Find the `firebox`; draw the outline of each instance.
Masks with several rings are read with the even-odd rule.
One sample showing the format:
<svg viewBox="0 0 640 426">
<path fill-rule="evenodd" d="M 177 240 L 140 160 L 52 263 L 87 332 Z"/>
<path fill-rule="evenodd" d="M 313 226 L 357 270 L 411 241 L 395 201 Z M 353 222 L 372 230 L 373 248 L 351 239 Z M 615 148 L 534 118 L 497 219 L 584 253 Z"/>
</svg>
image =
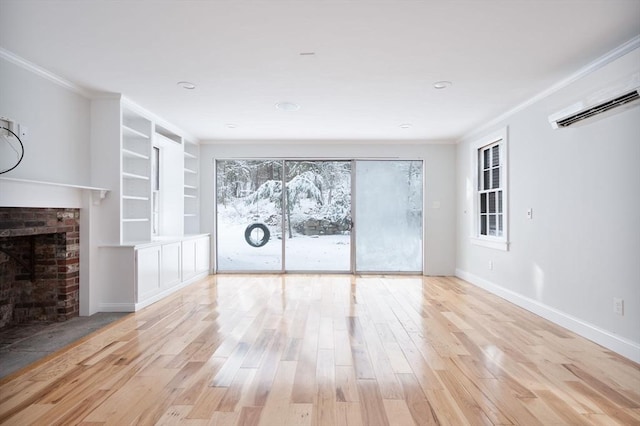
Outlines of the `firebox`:
<svg viewBox="0 0 640 426">
<path fill-rule="evenodd" d="M 79 246 L 79 209 L 0 207 L 0 328 L 30 322 L 48 322 L 63 321 L 79 315 L 79 269 L 80 265 Z"/>
</svg>

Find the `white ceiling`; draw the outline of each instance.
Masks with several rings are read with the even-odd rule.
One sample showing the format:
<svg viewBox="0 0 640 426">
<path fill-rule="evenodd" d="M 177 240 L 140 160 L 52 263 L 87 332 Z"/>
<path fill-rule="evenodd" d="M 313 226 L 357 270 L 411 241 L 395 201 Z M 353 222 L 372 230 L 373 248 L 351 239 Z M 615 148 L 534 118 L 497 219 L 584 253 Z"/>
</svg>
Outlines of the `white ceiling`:
<svg viewBox="0 0 640 426">
<path fill-rule="evenodd" d="M 454 140 L 528 99 L 640 33 L 640 0 L 405 0 L 382 1 L 364 0 L 337 1 L 323 0 L 272 1 L 264 0 L 66 1 L 0 0 L 0 47 L 91 91 L 117 92 L 203 140 Z M 300 104 L 300 110 L 287 112 L 274 108 L 282 100 Z M 450 80 L 454 84 L 447 90 L 435 90 L 432 85 L 437 80 Z M 177 87 L 177 81 L 189 80 L 198 86 L 190 91 Z M 410 129 L 399 127 L 410 122 Z"/>
</svg>

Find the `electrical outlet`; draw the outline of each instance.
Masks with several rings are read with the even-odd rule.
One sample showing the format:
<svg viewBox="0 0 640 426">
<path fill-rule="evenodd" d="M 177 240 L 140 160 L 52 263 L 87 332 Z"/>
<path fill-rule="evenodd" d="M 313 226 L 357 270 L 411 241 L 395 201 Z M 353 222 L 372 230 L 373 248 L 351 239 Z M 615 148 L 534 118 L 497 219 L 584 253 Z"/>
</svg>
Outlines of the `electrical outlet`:
<svg viewBox="0 0 640 426">
<path fill-rule="evenodd" d="M 527 215 L 527 219 L 532 219 L 533 215 L 533 213 L 532 208 L 529 208 L 526 213 Z"/>
<path fill-rule="evenodd" d="M 489 262 L 488 266 L 489 270 L 493 270 L 493 261 L 489 261 Z"/>
<path fill-rule="evenodd" d="M 620 298 L 614 298 L 613 301 L 613 306 L 614 312 L 616 315 L 623 316 L 624 314 L 624 300 Z"/>
</svg>

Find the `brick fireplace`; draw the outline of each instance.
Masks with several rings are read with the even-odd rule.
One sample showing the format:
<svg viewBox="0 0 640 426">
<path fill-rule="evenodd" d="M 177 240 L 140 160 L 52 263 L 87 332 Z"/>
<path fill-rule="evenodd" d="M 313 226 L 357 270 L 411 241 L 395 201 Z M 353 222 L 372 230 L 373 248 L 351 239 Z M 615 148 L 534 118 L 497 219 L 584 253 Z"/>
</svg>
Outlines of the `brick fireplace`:
<svg viewBox="0 0 640 426">
<path fill-rule="evenodd" d="M 0 328 L 18 324 L 39 321 L 50 322 L 66 320 L 79 314 L 79 209 L 61 208 L 40 208 L 0 207 Z"/>
</svg>

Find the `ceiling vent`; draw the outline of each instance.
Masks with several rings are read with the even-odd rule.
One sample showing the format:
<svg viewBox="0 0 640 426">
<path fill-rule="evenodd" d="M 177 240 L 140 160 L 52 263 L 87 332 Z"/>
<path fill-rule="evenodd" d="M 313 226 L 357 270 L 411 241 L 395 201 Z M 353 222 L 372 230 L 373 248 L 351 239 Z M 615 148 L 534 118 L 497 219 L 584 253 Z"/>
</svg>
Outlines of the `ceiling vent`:
<svg viewBox="0 0 640 426">
<path fill-rule="evenodd" d="M 636 103 L 640 98 L 640 88 L 636 87 L 635 89 L 620 92 L 609 96 L 603 100 L 601 96 L 598 101 L 594 101 L 580 102 L 549 116 L 549 122 L 554 129 L 569 127 L 588 119 L 596 117 L 601 118 L 626 109 L 621 107 L 629 107 Z"/>
</svg>

